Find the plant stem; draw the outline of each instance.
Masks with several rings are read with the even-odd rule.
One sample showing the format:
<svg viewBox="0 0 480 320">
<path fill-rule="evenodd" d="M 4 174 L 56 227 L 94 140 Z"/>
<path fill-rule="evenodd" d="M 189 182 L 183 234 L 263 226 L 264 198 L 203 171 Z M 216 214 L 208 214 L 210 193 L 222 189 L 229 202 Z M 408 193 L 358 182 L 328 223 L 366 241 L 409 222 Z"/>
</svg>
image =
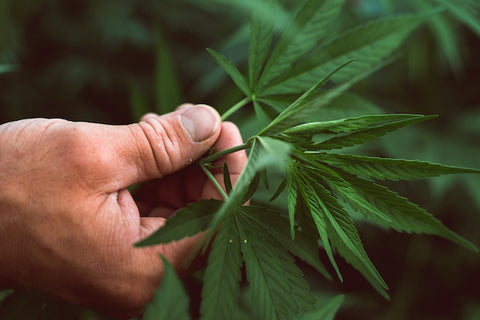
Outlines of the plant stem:
<svg viewBox="0 0 480 320">
<path fill-rule="evenodd" d="M 251 101 L 251 97 L 247 97 L 237 103 L 225 112 L 221 117 L 222 121 L 226 120 L 229 116 L 238 110 Z"/>
<path fill-rule="evenodd" d="M 203 166 L 203 164 L 212 162 L 221 158 L 225 156 L 226 155 L 242 150 L 249 148 L 251 144 L 252 143 L 246 143 L 238 146 L 223 150 L 217 153 L 215 153 L 200 160 L 201 165 Z"/>
<path fill-rule="evenodd" d="M 214 185 L 225 200 L 227 200 L 228 196 L 218 182 L 210 171 L 206 168 L 204 164 L 201 164 L 201 167 L 207 176 L 211 181 Z"/>
</svg>

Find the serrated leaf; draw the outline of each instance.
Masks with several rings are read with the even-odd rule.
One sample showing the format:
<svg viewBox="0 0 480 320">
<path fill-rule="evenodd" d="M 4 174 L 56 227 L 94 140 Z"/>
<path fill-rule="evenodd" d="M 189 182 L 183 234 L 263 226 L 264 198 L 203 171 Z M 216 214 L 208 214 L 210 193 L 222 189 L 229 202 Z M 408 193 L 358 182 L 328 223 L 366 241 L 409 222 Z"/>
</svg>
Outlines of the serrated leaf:
<svg viewBox="0 0 480 320">
<path fill-rule="evenodd" d="M 235 219 L 242 242 L 241 248 L 246 267 L 247 280 L 251 283 L 252 300 L 255 304 L 261 319 L 289 319 L 294 316 L 311 310 L 315 300 L 310 291 L 308 284 L 305 280 L 301 271 L 295 264 L 293 259 L 281 244 L 268 234 L 267 230 L 246 214 L 237 214 Z"/>
<path fill-rule="evenodd" d="M 201 200 L 198 202 L 189 204 L 184 208 L 176 212 L 176 214 L 167 220 L 164 225 L 148 237 L 135 244 L 137 247 L 163 244 L 179 240 L 185 237 L 194 235 L 207 229 L 212 219 L 215 212 L 221 207 L 223 202 L 218 200 L 211 199 L 209 200 Z"/>
<path fill-rule="evenodd" d="M 309 210 L 310 213 L 317 230 L 326 253 L 340 280 L 340 281 L 344 281 L 333 255 L 333 251 L 330 242 L 328 231 L 328 226 L 325 213 L 326 209 L 315 189 L 312 185 L 309 177 L 304 174 L 296 173 L 297 177 L 295 183 L 298 185 L 296 186 L 302 195 L 305 204 Z"/>
<path fill-rule="evenodd" d="M 272 19 L 265 19 L 266 14 L 274 15 L 274 12 L 277 8 L 277 0 L 261 0 L 258 7 L 254 8 L 252 15 L 250 30 L 249 55 L 249 75 L 250 87 L 252 90 L 255 86 L 262 70 L 270 50 L 270 46 L 273 34 L 274 24 Z"/>
<path fill-rule="evenodd" d="M 320 201 L 320 207 L 326 223 L 329 237 L 333 246 L 337 249 L 340 255 L 355 268 L 362 273 L 365 278 L 371 283 L 373 287 L 379 291 L 382 295 L 387 296 L 385 290 L 388 290 L 388 287 L 376 269 L 365 251 L 359 235 L 353 221 L 346 211 L 342 207 L 326 188 L 312 180 L 310 180 Z"/>
<path fill-rule="evenodd" d="M 425 14 L 418 14 L 384 19 L 364 25 L 349 31 L 315 50 L 309 55 L 300 61 L 290 70 L 269 85 L 261 94 L 266 95 L 301 92 L 307 90 L 316 80 L 343 61 L 354 59 L 357 61 L 338 73 L 332 78 L 336 81 L 344 81 L 373 68 L 400 46 L 410 32 L 418 26 L 425 18 Z"/>
<path fill-rule="evenodd" d="M 317 310 L 309 312 L 298 319 L 300 320 L 334 320 L 335 316 L 344 300 L 346 296 L 342 295 L 338 295 L 325 303 L 322 307 Z"/>
<path fill-rule="evenodd" d="M 279 215 L 279 213 L 271 209 L 265 207 L 249 206 L 244 206 L 242 211 L 254 219 L 273 237 L 287 249 L 290 253 L 311 265 L 314 268 L 328 279 L 332 279 L 330 275 L 319 259 L 318 254 L 318 247 L 316 244 L 316 240 L 299 231 L 294 241 L 290 236 L 289 231 L 289 220 Z"/>
<path fill-rule="evenodd" d="M 431 234 L 443 237 L 459 244 L 473 251 L 477 252 L 478 248 L 470 242 L 447 228 L 435 217 L 418 206 L 410 202 L 405 198 L 390 190 L 373 182 L 358 177 L 341 170 L 337 168 L 337 172 L 357 190 L 361 193 L 364 198 L 390 218 L 391 222 L 381 221 L 371 216 L 365 217 L 380 225 L 399 231 Z"/>
<path fill-rule="evenodd" d="M 344 67 L 352 62 L 352 60 L 350 60 L 337 67 L 332 71 L 325 76 L 306 92 L 302 95 L 296 100 L 287 108 L 281 113 L 266 127 L 259 133 L 259 136 L 271 134 L 275 133 L 280 130 L 277 127 L 284 121 L 300 111 L 307 106 L 307 103 L 312 100 L 314 96 L 318 94 L 317 90 L 324 86 L 327 81 L 337 72 Z"/>
<path fill-rule="evenodd" d="M 221 223 L 225 219 L 244 203 L 246 194 L 248 193 L 249 187 L 253 179 L 259 170 L 263 169 L 265 166 L 270 165 L 282 166 L 285 158 L 287 159 L 290 148 L 288 144 L 280 140 L 266 137 L 256 137 L 253 141 L 251 150 L 246 164 L 236 184 L 228 198 L 216 212 L 211 223 L 212 230 L 217 230 Z M 205 245 L 208 245 L 213 235 L 211 233 Z"/>
<path fill-rule="evenodd" d="M 233 217 L 229 217 L 219 230 L 213 243 L 204 277 L 204 285 L 202 290 L 201 315 L 201 319 L 231 319 L 231 316 L 236 313 L 240 288 L 239 283 L 241 279 L 241 272 L 242 259 L 240 249 L 240 239 L 236 225 Z"/>
<path fill-rule="evenodd" d="M 427 120 L 434 118 L 434 116 L 410 115 L 409 119 L 395 121 L 382 125 L 371 127 L 364 129 L 360 129 L 344 135 L 331 138 L 325 141 L 316 144 L 310 149 L 315 150 L 323 150 L 340 149 L 345 147 L 349 147 L 367 142 L 373 140 L 386 134 L 397 130 L 408 125 Z"/>
<path fill-rule="evenodd" d="M 181 102 L 181 87 L 172 57 L 163 36 L 161 31 L 158 27 L 155 31 L 156 52 L 155 71 L 155 88 L 156 108 L 157 114 L 164 114 L 173 111 Z"/>
<path fill-rule="evenodd" d="M 189 298 L 173 267 L 165 257 L 161 256 L 165 270 L 161 285 L 154 295 L 153 301 L 146 306 L 142 320 L 167 320 L 171 319 L 186 320 L 190 319 L 189 310 Z"/>
<path fill-rule="evenodd" d="M 268 60 L 261 78 L 259 82 L 259 88 L 291 68 L 294 63 L 311 50 L 319 43 L 328 32 L 328 27 L 337 16 L 344 1 L 345 0 L 307 0 L 297 14 L 293 22 L 283 33 L 280 39 L 277 43 L 269 59 Z"/>
<path fill-rule="evenodd" d="M 212 49 L 208 48 L 207 49 L 208 52 L 227 73 L 242 92 L 247 96 L 251 95 L 249 86 L 245 78 L 232 62 L 231 62 L 224 56 Z"/>
<path fill-rule="evenodd" d="M 345 133 L 367 128 L 371 126 L 377 126 L 388 123 L 388 122 L 412 119 L 412 117 L 418 117 L 418 115 L 402 114 L 386 114 L 384 115 L 369 115 L 336 120 L 319 122 L 311 122 L 303 124 L 284 130 L 281 134 L 290 135 L 308 135 L 306 136 L 325 133 Z"/>
<path fill-rule="evenodd" d="M 421 179 L 448 174 L 471 173 L 479 174 L 480 170 L 474 169 L 451 166 L 447 166 L 423 161 L 412 160 L 394 159 L 338 154 L 318 154 L 317 160 L 342 169 L 350 173 L 367 178 L 373 178 L 382 180 L 387 179 L 396 181 L 398 180 Z"/>
</svg>

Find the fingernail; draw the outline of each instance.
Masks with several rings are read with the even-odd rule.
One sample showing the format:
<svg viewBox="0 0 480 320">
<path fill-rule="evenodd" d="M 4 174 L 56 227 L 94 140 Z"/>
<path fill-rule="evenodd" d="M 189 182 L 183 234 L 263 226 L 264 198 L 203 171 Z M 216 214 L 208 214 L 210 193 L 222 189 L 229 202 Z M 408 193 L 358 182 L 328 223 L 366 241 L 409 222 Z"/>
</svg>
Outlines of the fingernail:
<svg viewBox="0 0 480 320">
<path fill-rule="evenodd" d="M 201 105 L 196 106 L 188 109 L 181 114 L 181 122 L 184 128 L 194 142 L 199 142 L 203 141 L 207 139 L 213 135 L 217 129 L 218 123 L 218 117 L 215 111 L 211 108 L 207 106 Z"/>
</svg>

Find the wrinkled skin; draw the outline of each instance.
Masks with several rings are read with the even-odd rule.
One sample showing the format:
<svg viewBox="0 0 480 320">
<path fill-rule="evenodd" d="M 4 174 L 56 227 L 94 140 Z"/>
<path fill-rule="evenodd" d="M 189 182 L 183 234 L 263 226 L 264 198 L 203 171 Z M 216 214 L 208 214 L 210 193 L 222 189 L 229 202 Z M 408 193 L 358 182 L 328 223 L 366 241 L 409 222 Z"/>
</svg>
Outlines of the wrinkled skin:
<svg viewBox="0 0 480 320">
<path fill-rule="evenodd" d="M 202 237 L 198 235 L 169 244 L 143 248 L 133 248 L 133 244 L 155 231 L 174 212 L 188 203 L 203 198 L 221 198 L 217 191 L 195 162 L 213 146 L 217 152 L 243 143 L 238 130 L 232 123 L 221 123 L 219 116 L 213 109 L 202 105 L 204 117 L 207 110 L 214 112 L 201 121 L 202 141 L 196 143 L 181 121 L 184 113 L 198 107 L 183 105 L 175 112 L 161 116 L 147 114 L 139 123 L 126 126 L 111 126 L 88 123 L 77 123 L 56 119 L 30 119 L 7 123 L 0 126 L 0 277 L 3 287 L 25 287 L 58 297 L 68 302 L 87 307 L 117 318 L 127 319 L 141 313 L 161 281 L 163 266 L 157 254 L 162 254 L 180 271 L 185 269 L 189 263 L 192 249 L 198 248 Z M 218 166 L 227 160 L 233 181 L 237 179 L 246 161 L 245 152 L 235 152 L 218 161 Z M 146 181 L 134 199 L 126 188 L 133 184 Z M 223 181 L 220 171 L 214 173 L 219 181 Z"/>
</svg>

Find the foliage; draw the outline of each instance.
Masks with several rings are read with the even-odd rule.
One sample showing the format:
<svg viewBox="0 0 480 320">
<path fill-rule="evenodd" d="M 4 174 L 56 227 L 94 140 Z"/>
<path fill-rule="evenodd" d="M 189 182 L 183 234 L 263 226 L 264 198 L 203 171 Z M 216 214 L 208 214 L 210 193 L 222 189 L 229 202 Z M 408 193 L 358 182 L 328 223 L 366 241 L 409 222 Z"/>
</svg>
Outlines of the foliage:
<svg viewBox="0 0 480 320">
<path fill-rule="evenodd" d="M 456 173 L 478 173 L 478 170 L 418 161 L 365 155 L 364 143 L 372 141 L 368 146 L 381 146 L 380 154 L 403 158 L 407 149 L 410 157 L 431 158 L 425 152 L 438 146 L 435 136 L 425 133 L 427 126 L 418 126 L 402 131 L 401 136 L 390 133 L 405 126 L 434 118 L 417 114 L 385 114 L 372 102 L 355 94 L 352 89 L 369 83 L 382 88 L 382 74 L 377 73 L 399 58 L 398 50 L 423 23 L 428 24 L 452 67 L 457 73 L 462 63 L 455 27 L 459 21 L 478 33 L 478 5 L 473 1 L 460 2 L 411 0 L 402 2 L 420 12 L 388 16 L 363 23 L 356 21 L 352 28 L 346 23 L 349 6 L 342 1 L 306 0 L 299 9 L 296 1 L 234 1 L 179 1 L 184 5 L 230 14 L 234 23 L 240 22 L 225 8 L 234 7 L 244 15 L 252 14 L 250 28 L 241 25 L 227 41 L 208 44 L 224 54 L 208 48 L 209 53 L 236 85 L 227 101 L 234 106 L 222 110 L 224 118 L 254 119 L 256 123 L 243 146 L 226 152 L 249 149 L 249 160 L 235 187 L 226 189 L 226 201 L 202 200 L 179 211 L 158 231 L 137 245 L 167 243 L 202 231 L 211 230 L 205 240 L 212 246 L 204 276 L 200 311 L 202 319 L 226 319 L 239 310 L 244 280 L 248 281 L 249 303 L 261 319 L 302 319 L 333 318 L 344 298 L 339 296 L 318 310 L 309 279 L 305 279 L 299 261 L 309 265 L 325 277 L 331 279 L 329 272 L 332 268 L 342 282 L 345 268 L 337 254 L 359 271 L 381 295 L 388 298 L 387 285 L 367 254 L 361 236 L 360 221 L 403 232 L 439 235 L 475 251 L 475 246 L 443 225 L 437 218 L 399 194 L 378 183 L 378 180 L 411 180 Z M 183 58 L 188 50 L 181 45 L 171 48 L 168 35 L 161 30 L 168 22 L 157 25 L 151 35 L 134 14 L 134 5 L 123 5 L 114 10 L 106 3 L 90 5 L 89 13 L 108 12 L 115 17 L 103 30 L 112 47 L 124 43 L 155 46 L 153 73 L 148 81 L 117 66 L 113 77 L 108 64 L 96 69 L 95 59 L 80 62 L 82 73 L 68 78 L 79 88 L 92 82 L 112 84 L 117 77 L 127 84 L 133 117 L 137 118 L 147 111 L 168 112 L 182 99 L 181 82 L 187 68 L 199 79 L 198 84 L 187 83 L 188 88 L 205 96 L 220 85 L 223 77 L 217 72 L 201 73 L 202 65 L 211 70 L 203 53 L 183 67 L 175 69 L 173 52 Z M 176 305 L 159 298 L 167 290 L 178 290 L 178 303 L 186 303 L 173 273 L 168 267 L 164 282 L 144 318 Z M 208 173 L 209 164 L 226 153 L 206 156 L 199 164 Z M 251 206 L 243 206 L 247 200 L 263 191 L 268 196 Z M 67 63 L 50 72 L 75 72 L 75 66 Z M 439 192 L 439 183 L 430 182 L 441 196 L 453 182 L 442 176 L 447 181 Z M 332 266 L 324 266 L 318 256 L 320 248 Z M 458 148 L 458 137 L 446 141 L 450 149 Z M 208 25 L 198 29 L 204 36 L 214 29 Z M 166 0 L 165 6 L 175 13 L 175 3 Z M 464 177 L 474 185 L 478 181 L 473 174 Z M 398 12 L 393 1 L 382 1 L 394 11 Z M 429 148 L 415 148 L 421 139 Z M 372 140 L 387 135 L 378 145 Z M 276 200 L 282 203 L 281 207 L 269 205 Z M 467 153 L 467 143 L 457 154 Z M 20 292 L 17 308 L 25 297 Z M 279 186 L 273 190 L 264 190 L 266 186 Z M 5 299 L 3 306 L 18 295 Z M 296 13 L 288 24 L 290 11 Z M 122 24 L 125 31 L 116 33 Z M 10 70 L 8 64 L 0 72 Z M 438 113 L 436 109 L 424 113 Z M 251 110 L 255 116 L 247 118 Z M 11 77 L 10 72 L 0 77 Z M 175 311 L 186 311 L 184 306 Z M 227 25 L 226 30 L 237 28 Z M 463 165 L 477 166 L 471 162 Z"/>
</svg>

